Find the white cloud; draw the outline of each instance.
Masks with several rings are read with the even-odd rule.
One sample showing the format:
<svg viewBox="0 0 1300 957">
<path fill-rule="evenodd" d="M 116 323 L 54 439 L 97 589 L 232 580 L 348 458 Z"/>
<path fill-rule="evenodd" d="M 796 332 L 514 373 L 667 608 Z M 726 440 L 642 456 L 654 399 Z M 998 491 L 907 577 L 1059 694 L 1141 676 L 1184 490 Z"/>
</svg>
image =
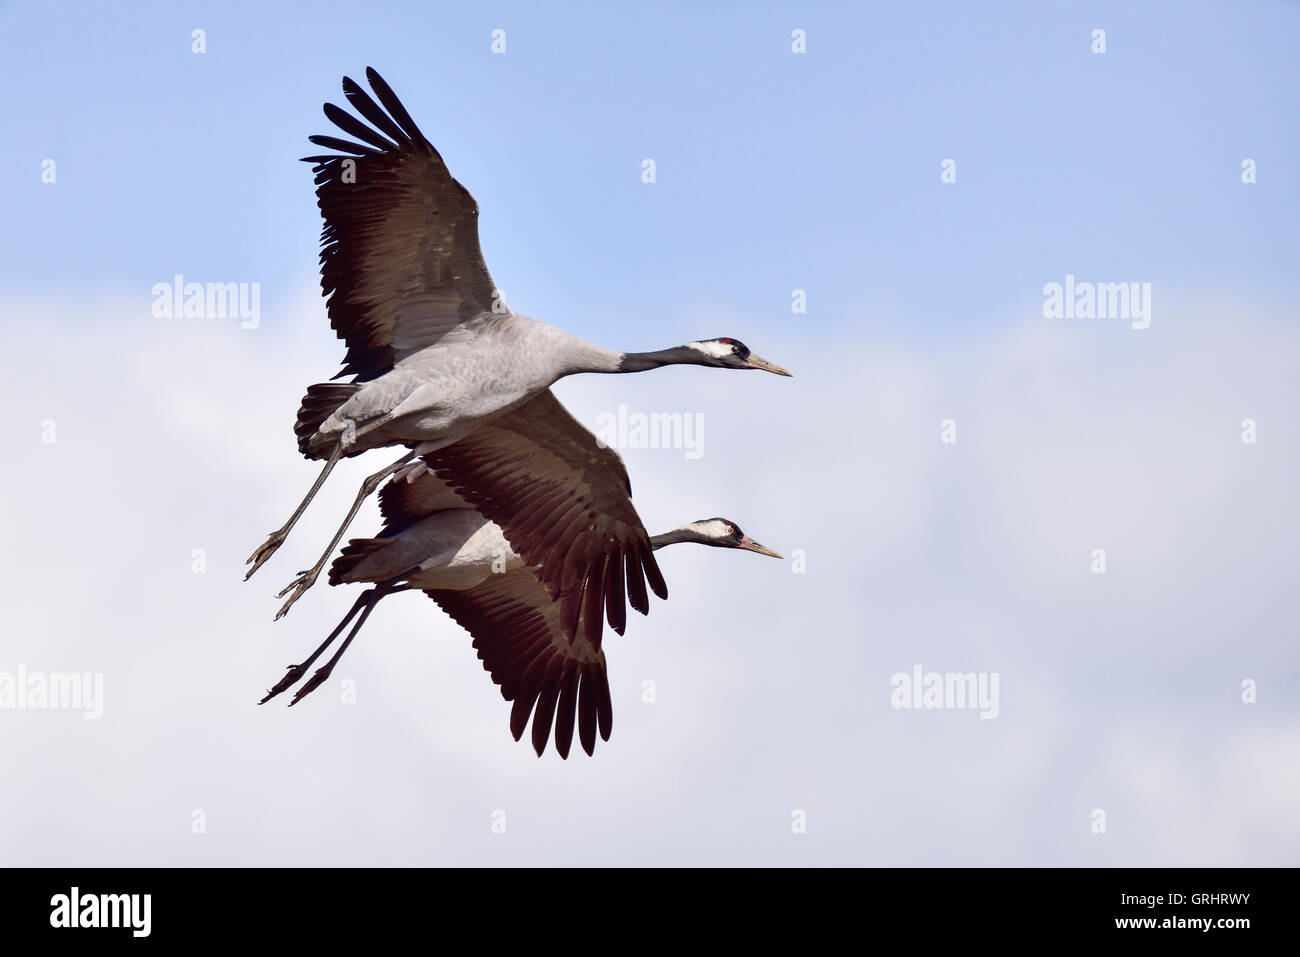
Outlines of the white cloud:
<svg viewBox="0 0 1300 957">
<path fill-rule="evenodd" d="M 295 708 L 253 704 L 289 662 L 304 658 L 353 600 L 321 584 L 275 625 L 275 591 L 315 558 L 362 476 L 388 460 L 377 452 L 341 469 L 278 556 L 246 585 L 242 560 L 291 509 L 317 470 L 297 456 L 290 427 L 300 393 L 338 368 L 315 296 L 303 295 L 285 316 L 264 303 L 261 329 L 194 320 L 154 320 L 143 301 L 5 305 L 10 352 L 28 364 L 11 372 L 3 494 L 11 506 L 1 567 L 7 630 L 0 666 L 105 672 L 104 719 L 55 712 L 0 712 L 0 761 L 16 782 L 0 799 L 0 816 L 33 823 L 6 836 L 6 859 L 16 864 L 453 863 L 1263 864 L 1296 862 L 1300 675 L 1293 634 L 1298 331 L 1257 308 L 1174 307 L 1146 332 L 1029 317 L 992 341 L 967 341 L 940 352 L 807 333 L 749 344 L 797 378 L 690 369 L 565 381 L 557 390 L 585 422 L 617 409 L 702 412 L 707 427 L 702 459 L 663 449 L 625 452 L 641 512 L 651 532 L 721 514 L 780 552 L 806 551 L 807 575 L 769 558 L 681 545 L 661 555 L 673 597 L 609 642 L 616 728 L 595 758 L 541 759 L 507 735 L 508 711 L 461 633 L 423 596 L 399 596 L 381 605 L 335 675 L 358 682 L 355 706 L 326 686 Z M 981 722 L 975 712 L 899 712 L 889 708 L 889 675 L 913 667 L 1001 674 L 1001 717 Z M 1259 704 L 1238 702 L 1244 677 L 1260 681 Z M 1107 808 L 1108 834 L 1089 833 L 1089 813 Z M 1260 423 L 1256 446 L 1238 440 L 1244 417 Z M 808 835 L 790 834 L 792 809 L 808 811 Z M 1108 574 L 1089 573 L 1091 549 L 1106 549 Z M 957 445 L 938 441 L 943 418 L 958 421 Z M 491 813 L 506 810 L 508 835 L 490 834 Z M 656 681 L 657 704 L 639 703 L 643 679 Z M 207 812 L 207 834 L 190 833 L 194 808 Z M 207 574 L 190 572 L 194 548 L 206 550 Z M 40 443 L 44 419 L 55 419 L 58 442 Z M 376 523 L 371 505 L 352 528 L 363 535 Z"/>
</svg>

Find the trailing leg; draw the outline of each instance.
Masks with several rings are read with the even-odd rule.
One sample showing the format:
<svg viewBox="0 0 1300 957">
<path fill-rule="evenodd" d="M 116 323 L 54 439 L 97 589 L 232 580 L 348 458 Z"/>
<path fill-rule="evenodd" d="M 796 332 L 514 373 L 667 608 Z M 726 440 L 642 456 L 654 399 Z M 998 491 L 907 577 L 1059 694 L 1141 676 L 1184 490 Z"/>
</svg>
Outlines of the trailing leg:
<svg viewBox="0 0 1300 957">
<path fill-rule="evenodd" d="M 371 588 L 362 595 L 349 617 L 364 603 L 360 616 L 336 652 L 295 694 L 289 706 L 295 704 L 326 681 L 380 599 L 390 593 L 406 590 L 409 586 L 401 583 L 409 572 Z M 321 647 L 302 667 L 305 670 L 325 648 Z M 335 633 L 346 624 L 346 620 Z"/>
<path fill-rule="evenodd" d="M 409 451 L 400 459 L 365 479 L 362 484 L 353 505 L 319 560 L 312 568 L 300 573 L 298 577 L 281 591 L 276 597 L 282 597 L 291 591 L 294 592 L 276 615 L 277 620 L 285 615 L 298 598 L 313 585 L 365 499 L 389 476 L 395 473 L 415 457 L 415 451 Z"/>
<path fill-rule="evenodd" d="M 288 666 L 288 673 L 275 685 L 258 704 L 263 704 L 284 691 L 299 681 L 319 656 L 329 647 L 348 624 L 363 608 L 370 608 L 378 600 L 377 587 L 369 589 L 362 593 L 344 618 L 315 651 L 301 664 Z"/>
<path fill-rule="evenodd" d="M 245 580 L 249 579 L 278 549 L 317 493 L 339 460 L 341 451 L 340 446 L 336 444 L 317 479 L 304 499 L 290 517 L 284 526 L 270 534 L 267 540 L 247 559 L 246 564 L 252 563 L 253 567 L 246 573 Z"/>
</svg>

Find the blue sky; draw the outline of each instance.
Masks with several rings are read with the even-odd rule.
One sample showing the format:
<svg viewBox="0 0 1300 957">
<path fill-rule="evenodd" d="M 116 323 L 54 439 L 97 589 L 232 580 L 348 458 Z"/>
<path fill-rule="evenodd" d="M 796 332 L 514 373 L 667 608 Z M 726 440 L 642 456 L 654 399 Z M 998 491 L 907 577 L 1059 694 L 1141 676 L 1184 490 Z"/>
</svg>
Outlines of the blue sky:
<svg viewBox="0 0 1300 957">
<path fill-rule="evenodd" d="M 4 109 L 0 316 L 6 327 L 7 468 L 0 473 L 10 547 L 0 552 L 0 677 L 17 669 L 103 673 L 104 716 L 0 709 L 0 771 L 35 785 L 0 792 L 1 860 L 23 864 L 1295 864 L 1300 861 L 1300 682 L 1293 575 L 1300 459 L 1300 327 L 1297 309 L 1300 6 L 1291 3 L 699 4 L 343 4 L 0 4 Z M 273 593 L 317 556 L 361 478 L 392 456 L 342 465 L 276 558 L 247 585 L 242 560 L 289 512 L 318 470 L 297 456 L 289 426 L 305 385 L 332 376 L 342 355 L 320 303 L 308 134 L 332 132 L 320 109 L 369 64 L 379 69 L 479 204 L 487 265 L 514 308 L 611 347 L 637 351 L 730 334 L 796 374 L 792 380 L 689 369 L 565 380 L 556 391 L 585 423 L 625 405 L 701 416 L 704 454 L 688 461 L 680 449 L 622 449 L 650 532 L 722 514 L 806 566 L 683 546 L 661 559 L 673 597 L 608 645 L 616 721 L 610 744 L 564 763 L 509 740 L 505 707 L 460 631 L 418 594 L 385 600 L 335 674 L 357 685 L 355 705 L 324 688 L 292 710 L 253 702 L 336 623 L 354 597 L 320 584 L 277 623 Z M 1001 675 L 999 717 L 892 709 L 891 675 L 923 669 Z M 151 288 L 179 272 L 189 280 L 261 284 L 261 326 L 153 317 Z M 1044 318 L 1042 287 L 1065 279 L 1152 284 L 1153 324 Z M 370 534 L 378 516 L 367 504 L 351 534 Z M 509 838 L 489 832 L 495 810 L 509 812 Z M 808 293 L 807 315 L 790 312 L 793 289 Z M 790 52 L 793 29 L 807 31 L 807 54 Z M 492 30 L 506 30 L 507 53 L 491 54 Z M 206 54 L 191 53 L 192 29 L 206 30 Z M 640 182 L 643 159 L 656 160 L 657 183 Z"/>
<path fill-rule="evenodd" d="M 10 186 L 7 213 L 24 237 L 6 249 L 0 277 L 9 289 L 139 289 L 171 275 L 262 282 L 268 324 L 314 273 L 317 218 L 305 165 L 306 134 L 328 130 L 319 103 L 340 98 L 339 77 L 375 65 L 390 81 L 481 205 L 483 242 L 490 267 L 516 307 L 603 341 L 612 322 L 634 333 L 631 346 L 651 348 L 685 303 L 742 314 L 755 326 L 788 320 L 791 288 L 809 290 L 808 322 L 829 337 L 851 320 L 926 342 L 985 329 L 1065 273 L 1158 281 L 1164 292 L 1267 290 L 1294 299 L 1297 226 L 1298 87 L 1289 60 L 1300 10 L 1287 3 L 1120 4 L 686 4 L 609 9 L 601 4 L 148 4 L 48 8 L 19 2 L 3 8 L 6 86 L 24 92 L 7 104 L 1 169 Z M 1246 156 L 1257 160 L 1260 182 L 1244 188 L 1238 168 Z M 639 163 L 648 156 L 658 163 L 658 183 L 641 184 Z M 57 160 L 57 187 L 40 183 L 40 160 Z M 808 54 L 790 53 L 792 28 L 808 31 Z M 957 160 L 957 184 L 941 185 L 939 163 Z M 192 28 L 207 30 L 207 54 L 190 52 Z M 1107 53 L 1091 54 L 1089 32 L 1107 30 Z M 507 54 L 492 55 L 490 32 L 506 29 Z"/>
</svg>

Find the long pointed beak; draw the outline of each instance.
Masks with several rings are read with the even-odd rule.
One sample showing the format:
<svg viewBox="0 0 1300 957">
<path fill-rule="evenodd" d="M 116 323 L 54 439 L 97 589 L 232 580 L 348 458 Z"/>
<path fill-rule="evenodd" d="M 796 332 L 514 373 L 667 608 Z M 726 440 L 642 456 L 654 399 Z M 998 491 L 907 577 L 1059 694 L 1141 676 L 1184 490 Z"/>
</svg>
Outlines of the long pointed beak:
<svg viewBox="0 0 1300 957">
<path fill-rule="evenodd" d="M 788 377 L 792 377 L 792 374 L 783 368 L 772 363 L 762 358 L 755 354 L 751 353 L 748 358 L 747 363 L 748 368 L 758 369 L 779 375 Z"/>
<path fill-rule="evenodd" d="M 783 559 L 783 556 L 777 552 L 762 545 L 745 535 L 737 547 L 746 550 L 752 551 L 762 555 Z"/>
</svg>

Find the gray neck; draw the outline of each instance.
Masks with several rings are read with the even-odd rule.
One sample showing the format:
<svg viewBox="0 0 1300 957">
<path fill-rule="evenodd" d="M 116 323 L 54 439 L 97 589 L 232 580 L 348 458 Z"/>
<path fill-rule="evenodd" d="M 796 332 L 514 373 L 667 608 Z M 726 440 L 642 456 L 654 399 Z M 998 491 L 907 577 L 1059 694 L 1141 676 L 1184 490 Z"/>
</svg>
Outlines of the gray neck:
<svg viewBox="0 0 1300 957">
<path fill-rule="evenodd" d="M 620 373 L 645 371 L 669 365 L 684 364 L 706 364 L 706 356 L 698 350 L 684 345 L 668 349 L 651 352 L 622 354 L 618 368 L 612 371 Z"/>
<path fill-rule="evenodd" d="M 666 545 L 684 542 L 693 542 L 708 543 L 698 533 L 686 528 L 678 528 L 660 535 L 651 537 L 650 541 L 653 550 L 658 550 Z"/>
<path fill-rule="evenodd" d="M 581 373 L 619 373 L 623 353 L 603 348 L 573 336 L 566 336 L 559 351 L 563 357 L 563 364 L 560 377 Z"/>
<path fill-rule="evenodd" d="M 518 339 L 512 339 L 512 346 L 525 350 L 539 369 L 543 366 L 552 377 L 551 382 L 566 376 L 582 373 L 603 373 L 608 374 L 637 372 L 674 364 L 713 364 L 702 351 L 684 345 L 654 352 L 626 353 L 603 348 L 553 326 L 522 315 L 514 315 L 507 327 Z"/>
<path fill-rule="evenodd" d="M 632 353 L 623 353 L 602 348 L 576 339 L 575 343 L 567 344 L 563 375 L 583 373 L 604 373 L 611 374 L 640 372 L 671 365 L 685 364 L 708 365 L 708 357 L 696 349 L 684 345 L 654 352 Z"/>
</svg>

